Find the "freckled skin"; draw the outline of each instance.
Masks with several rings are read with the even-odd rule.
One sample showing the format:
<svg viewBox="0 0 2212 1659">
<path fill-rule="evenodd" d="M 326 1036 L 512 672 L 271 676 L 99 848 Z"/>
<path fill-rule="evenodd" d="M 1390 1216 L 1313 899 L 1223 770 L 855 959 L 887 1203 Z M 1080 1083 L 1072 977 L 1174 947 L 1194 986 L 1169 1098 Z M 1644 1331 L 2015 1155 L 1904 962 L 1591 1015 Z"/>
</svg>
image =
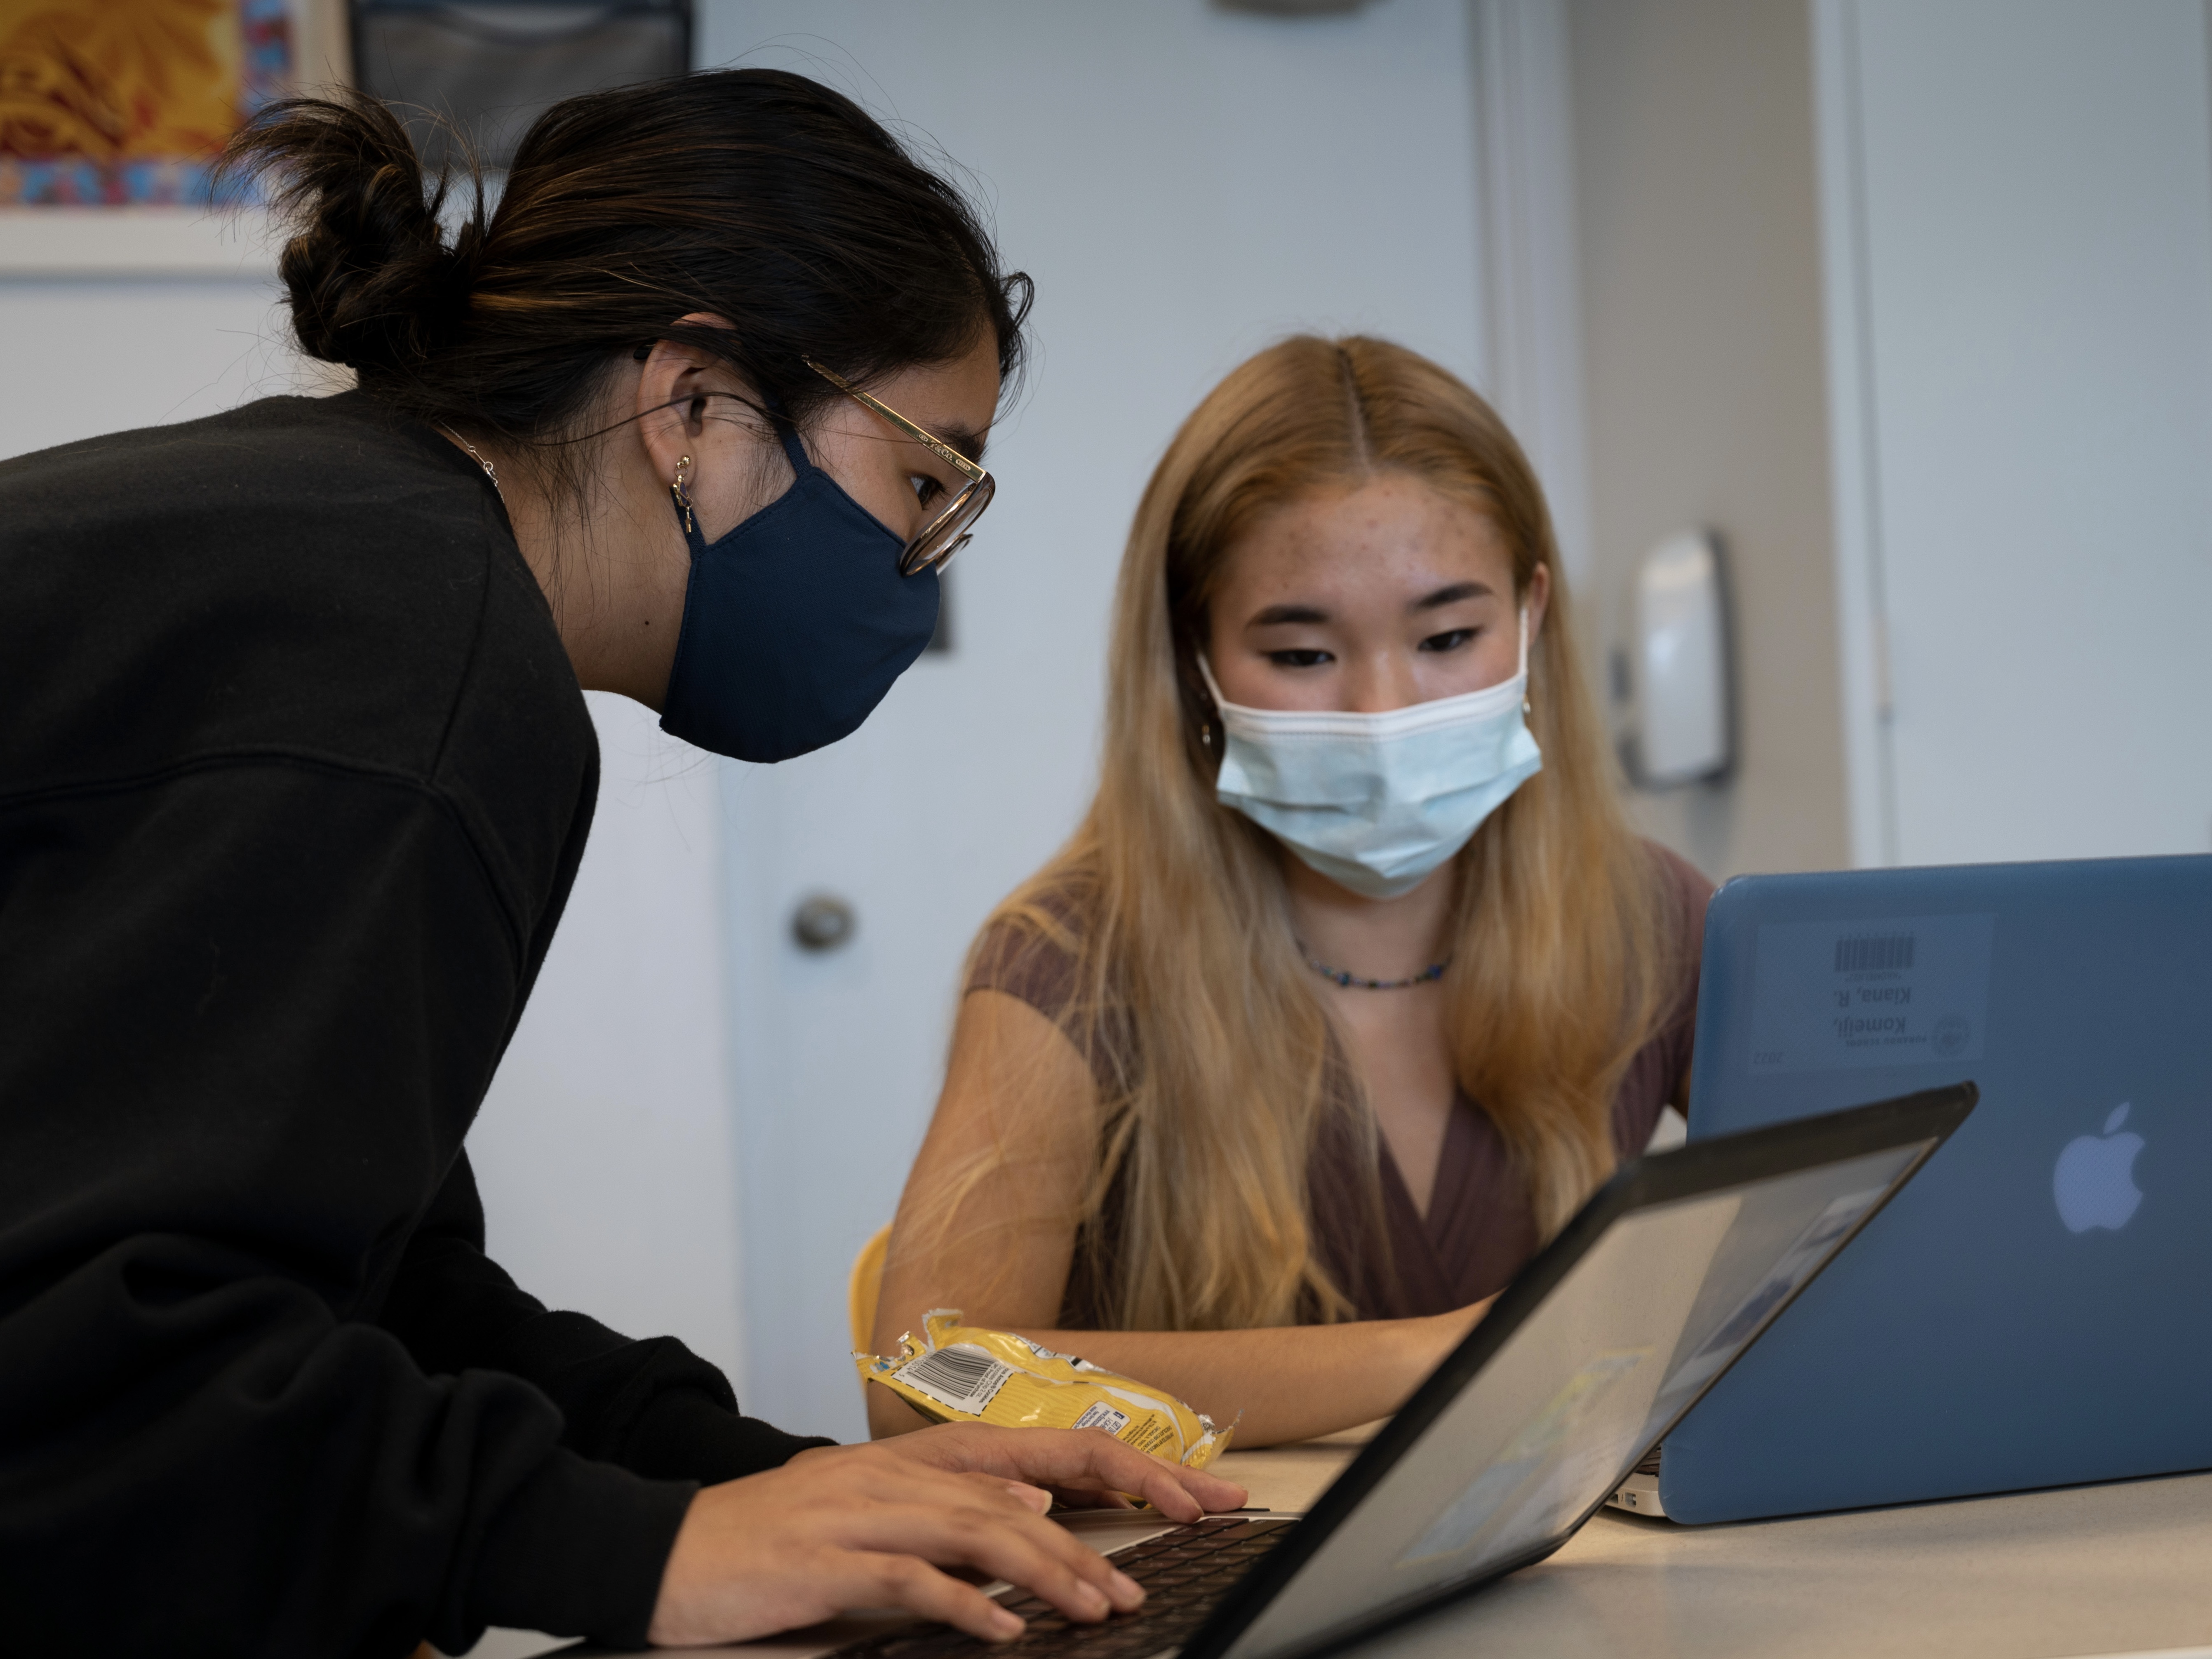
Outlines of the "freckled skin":
<svg viewBox="0 0 2212 1659">
<path fill-rule="evenodd" d="M 1228 550 L 1209 610 L 1208 660 L 1230 701 L 1265 708 L 1376 712 L 1480 690 L 1510 678 L 1516 669 L 1518 644 L 1510 554 L 1486 516 L 1407 477 L 1388 474 L 1354 489 L 1322 491 L 1264 516 Z M 1532 639 L 1540 627 L 1548 592 L 1547 572 L 1539 569 L 1526 597 Z M 1425 606 L 1422 602 L 1455 590 L 1469 590 L 1446 604 Z M 1277 621 L 1286 611 L 1305 619 Z"/>
</svg>

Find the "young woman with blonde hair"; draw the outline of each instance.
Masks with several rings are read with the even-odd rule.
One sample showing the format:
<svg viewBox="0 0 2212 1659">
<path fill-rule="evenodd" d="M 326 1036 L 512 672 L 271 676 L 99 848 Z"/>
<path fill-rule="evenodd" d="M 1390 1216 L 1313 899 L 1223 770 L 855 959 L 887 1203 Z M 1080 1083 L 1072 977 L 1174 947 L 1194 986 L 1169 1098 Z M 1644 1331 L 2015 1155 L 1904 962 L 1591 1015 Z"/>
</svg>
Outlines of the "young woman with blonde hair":
<svg viewBox="0 0 2212 1659">
<path fill-rule="evenodd" d="M 1092 808 L 1069 845 L 997 909 L 973 949 L 945 1091 L 894 1226 L 875 1335 L 879 1350 L 939 1304 L 1173 1389 L 1257 1444 L 1324 1433 L 1390 1413 L 1619 1159 L 1639 1151 L 1686 1079 L 1704 879 L 1626 829 L 1577 665 L 1548 513 L 1528 463 L 1494 411 L 1459 380 L 1411 351 L 1376 339 L 1294 337 L 1236 369 L 1184 423 L 1154 474 L 1134 520 L 1116 595 L 1103 772 Z M 879 1436 L 920 1423 L 905 1405 L 876 1389 L 872 1421 Z"/>
</svg>

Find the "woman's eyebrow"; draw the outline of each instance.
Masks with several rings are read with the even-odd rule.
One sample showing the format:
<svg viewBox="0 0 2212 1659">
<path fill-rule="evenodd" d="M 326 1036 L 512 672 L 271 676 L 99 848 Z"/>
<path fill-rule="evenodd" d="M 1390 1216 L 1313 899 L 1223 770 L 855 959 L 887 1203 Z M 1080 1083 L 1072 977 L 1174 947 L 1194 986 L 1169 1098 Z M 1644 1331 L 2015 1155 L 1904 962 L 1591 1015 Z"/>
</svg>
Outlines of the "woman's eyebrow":
<svg viewBox="0 0 2212 1659">
<path fill-rule="evenodd" d="M 954 426 L 932 431 L 941 441 L 975 464 L 981 465 L 986 443 L 986 434 L 964 427 Z"/>
<path fill-rule="evenodd" d="M 1449 585 L 1435 591 L 1413 603 L 1408 608 L 1414 611 L 1429 611 L 1470 599 L 1492 596 L 1494 591 L 1485 583 L 1470 580 Z"/>
<path fill-rule="evenodd" d="M 1328 612 L 1313 605 L 1298 604 L 1283 604 L 1268 606 L 1255 615 L 1246 624 L 1247 628 L 1292 624 L 1325 624 L 1330 619 Z"/>
</svg>

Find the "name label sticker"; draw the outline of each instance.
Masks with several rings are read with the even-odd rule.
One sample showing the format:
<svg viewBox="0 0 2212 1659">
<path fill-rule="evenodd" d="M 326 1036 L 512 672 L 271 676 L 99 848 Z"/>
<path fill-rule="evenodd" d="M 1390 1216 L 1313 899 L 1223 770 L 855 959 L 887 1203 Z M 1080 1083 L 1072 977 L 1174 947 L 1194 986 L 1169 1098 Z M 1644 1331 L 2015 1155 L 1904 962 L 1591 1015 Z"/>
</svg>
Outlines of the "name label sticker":
<svg viewBox="0 0 2212 1659">
<path fill-rule="evenodd" d="M 1886 920 L 1768 924 L 1759 928 L 1749 1070 L 1755 1074 L 1966 1062 L 1981 1056 L 1995 919 L 1993 915 L 1954 915 Z"/>
</svg>

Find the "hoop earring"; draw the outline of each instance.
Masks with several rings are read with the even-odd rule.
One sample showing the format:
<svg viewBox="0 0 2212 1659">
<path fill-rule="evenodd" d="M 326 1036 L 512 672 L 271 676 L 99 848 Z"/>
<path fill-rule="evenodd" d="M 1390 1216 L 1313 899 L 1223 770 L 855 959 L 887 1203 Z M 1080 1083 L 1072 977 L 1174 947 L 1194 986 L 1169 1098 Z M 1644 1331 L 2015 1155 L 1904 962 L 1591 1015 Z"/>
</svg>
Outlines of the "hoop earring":
<svg viewBox="0 0 2212 1659">
<path fill-rule="evenodd" d="M 688 489 L 685 476 L 686 471 L 693 464 L 691 456 L 685 454 L 678 462 L 676 477 L 670 486 L 675 503 L 682 513 L 687 534 L 693 533 L 695 528 L 692 510 L 692 502 Z"/>
</svg>

